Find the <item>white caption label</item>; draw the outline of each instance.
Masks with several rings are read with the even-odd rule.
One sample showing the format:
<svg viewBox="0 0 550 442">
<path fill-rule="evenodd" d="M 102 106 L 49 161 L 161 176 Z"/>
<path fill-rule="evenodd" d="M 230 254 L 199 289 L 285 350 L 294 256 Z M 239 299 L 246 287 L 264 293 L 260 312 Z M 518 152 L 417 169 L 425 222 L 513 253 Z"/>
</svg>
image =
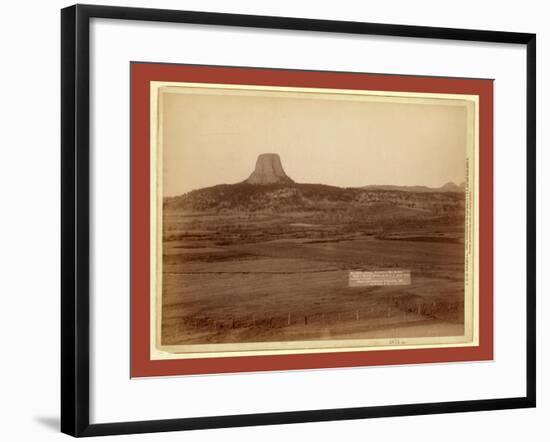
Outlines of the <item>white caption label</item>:
<svg viewBox="0 0 550 442">
<path fill-rule="evenodd" d="M 385 271 L 349 271 L 349 287 L 374 286 L 406 285 L 411 285 L 411 274 L 409 270 L 389 270 Z"/>
</svg>

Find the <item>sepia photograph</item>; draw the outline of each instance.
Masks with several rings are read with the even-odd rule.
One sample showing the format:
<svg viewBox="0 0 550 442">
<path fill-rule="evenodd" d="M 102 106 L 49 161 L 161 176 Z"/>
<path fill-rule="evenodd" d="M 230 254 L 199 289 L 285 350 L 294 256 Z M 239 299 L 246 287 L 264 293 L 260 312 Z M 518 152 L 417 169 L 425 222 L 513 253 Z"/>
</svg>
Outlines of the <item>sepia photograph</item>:
<svg viewBox="0 0 550 442">
<path fill-rule="evenodd" d="M 390 15 L 367 10 L 369 21 L 361 21 L 361 10 L 326 13 L 308 7 L 275 16 L 243 7 L 241 12 L 116 7 L 107 5 L 73 5 L 61 9 L 61 47 L 59 88 L 35 88 L 60 94 L 61 115 L 36 119 L 40 135 L 50 126 L 61 139 L 54 172 L 42 161 L 9 162 L 25 166 L 25 176 L 13 166 L 14 182 L 37 192 L 26 165 L 46 170 L 56 183 L 56 201 L 30 205 L 23 191 L 9 192 L 30 214 L 11 217 L 34 226 L 14 235 L 14 259 L 49 247 L 21 247 L 21 237 L 32 239 L 42 207 L 55 209 L 60 259 L 36 259 L 38 272 L 46 261 L 46 279 L 52 275 L 61 300 L 55 348 L 30 357 L 54 358 L 58 383 L 27 375 L 28 381 L 61 389 L 61 404 L 54 413 L 35 405 L 37 423 L 76 437 L 162 433 L 295 424 L 340 422 L 327 440 L 340 435 L 345 420 L 425 416 L 401 434 L 411 439 L 453 432 L 459 440 L 472 436 L 472 425 L 458 435 L 456 420 L 425 425 L 426 415 L 534 408 L 537 404 L 537 200 L 537 38 L 522 21 L 521 32 L 509 32 L 491 21 L 491 14 L 474 16 L 490 25 L 478 30 L 473 22 L 451 28 L 416 5 L 406 25 L 393 23 Z M 22 299 L 40 315 L 49 317 L 23 294 L 29 266 L 25 265 L 8 297 Z M 38 301 L 44 299 L 43 277 L 33 271 Z M 16 138 L 29 131 L 30 114 L 15 111 L 25 118 Z M 13 314 L 8 329 L 20 331 L 21 315 Z M 28 108 L 18 88 L 12 87 L 18 102 Z M 295 440 L 317 430 L 297 430 Z M 532 430 L 532 419 L 517 428 Z M 391 434 L 387 423 L 376 434 Z M 473 8 L 462 8 L 469 18 Z"/>
<path fill-rule="evenodd" d="M 478 345 L 477 291 L 474 282 L 477 270 L 477 186 L 478 104 L 476 96 L 446 94 L 185 83 L 151 82 L 151 254 L 151 353 L 152 359 L 414 348 Z"/>
</svg>

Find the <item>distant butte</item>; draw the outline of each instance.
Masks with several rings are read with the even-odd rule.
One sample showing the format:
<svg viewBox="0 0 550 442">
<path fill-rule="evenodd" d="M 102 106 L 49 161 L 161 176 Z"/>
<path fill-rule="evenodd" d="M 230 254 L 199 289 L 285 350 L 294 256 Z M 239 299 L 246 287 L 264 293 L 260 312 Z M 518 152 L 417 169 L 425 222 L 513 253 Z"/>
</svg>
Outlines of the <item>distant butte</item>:
<svg viewBox="0 0 550 442">
<path fill-rule="evenodd" d="M 287 176 L 283 168 L 279 155 L 274 153 L 267 153 L 263 154 L 260 154 L 257 159 L 255 169 L 245 183 L 262 185 L 275 184 L 287 184 L 295 182 L 291 178 Z"/>
</svg>

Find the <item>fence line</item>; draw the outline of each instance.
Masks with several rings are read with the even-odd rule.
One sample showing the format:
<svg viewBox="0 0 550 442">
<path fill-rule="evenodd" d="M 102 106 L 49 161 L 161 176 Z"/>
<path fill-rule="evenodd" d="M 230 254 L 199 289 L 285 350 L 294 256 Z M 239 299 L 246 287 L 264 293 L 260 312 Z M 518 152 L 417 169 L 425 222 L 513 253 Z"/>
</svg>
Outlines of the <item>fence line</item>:
<svg viewBox="0 0 550 442">
<path fill-rule="evenodd" d="M 405 304 L 393 304 L 381 306 L 372 306 L 368 308 L 356 309 L 337 312 L 307 313 L 296 311 L 289 311 L 285 313 L 257 315 L 258 314 L 238 315 L 196 316 L 190 316 L 178 318 L 181 325 L 197 329 L 236 329 L 256 327 L 273 328 L 281 328 L 295 326 L 331 325 L 344 322 L 363 321 L 371 319 L 379 319 L 400 317 L 405 318 L 410 316 L 435 318 L 443 314 L 457 314 L 461 312 L 462 304 L 458 302 Z"/>
</svg>

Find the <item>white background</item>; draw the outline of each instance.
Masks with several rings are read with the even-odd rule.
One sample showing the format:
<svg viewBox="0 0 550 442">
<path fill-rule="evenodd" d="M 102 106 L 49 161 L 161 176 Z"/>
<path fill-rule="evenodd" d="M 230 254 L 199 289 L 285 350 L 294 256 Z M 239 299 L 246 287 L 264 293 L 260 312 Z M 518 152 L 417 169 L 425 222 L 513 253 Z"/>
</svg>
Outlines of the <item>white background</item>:
<svg viewBox="0 0 550 442">
<path fill-rule="evenodd" d="M 67 4 L 53 1 L 48 4 L 28 2 L 5 9 L 2 18 L 2 111 L 3 146 L 0 178 L 3 202 L 2 233 L 3 295 L 8 300 L 0 324 L 4 346 L 1 382 L 2 421 L 0 432 L 8 440 L 53 440 L 64 437 L 56 433 L 59 405 L 59 326 L 59 8 Z M 544 82 L 545 40 L 550 38 L 550 20 L 541 3 L 525 1 L 521 3 L 487 2 L 481 5 L 467 0 L 453 5 L 440 2 L 394 2 L 363 4 L 342 1 L 335 3 L 265 2 L 261 4 L 235 0 L 230 3 L 202 1 L 117 2 L 121 5 L 162 7 L 380 22 L 538 32 L 538 109 L 539 227 L 543 225 L 544 212 L 549 209 L 543 205 L 544 188 L 542 173 L 546 160 L 542 150 L 547 138 L 542 122 L 549 119 L 543 112 L 550 96 Z M 548 352 L 541 344 L 548 334 L 548 327 L 542 323 L 546 307 L 543 297 L 544 249 L 550 245 L 539 229 L 539 392 L 539 407 L 534 410 L 524 410 L 339 422 L 242 429 L 212 430 L 185 434 L 188 440 L 210 440 L 238 438 L 242 440 L 316 438 L 329 441 L 347 434 L 373 438 L 420 440 L 456 440 L 490 438 L 497 440 L 514 440 L 528 436 L 533 440 L 546 440 L 550 432 L 542 419 L 550 410 L 546 398 L 547 389 L 541 367 L 546 366 Z M 181 440 L 181 434 L 126 436 L 124 440 Z"/>
<path fill-rule="evenodd" d="M 93 153 L 93 190 L 92 231 L 94 235 L 92 309 L 91 423 L 250 413 L 511 397 L 525 396 L 525 212 L 515 208 L 525 206 L 525 156 L 517 153 L 525 151 L 525 117 L 518 123 L 518 115 L 525 115 L 525 48 L 520 46 L 356 36 L 265 30 L 256 30 L 93 19 L 92 23 L 91 86 L 91 149 Z M 130 60 L 249 66 L 266 66 L 344 71 L 425 74 L 477 78 L 495 78 L 495 185 L 494 198 L 495 232 L 495 360 L 491 362 L 414 365 L 268 373 L 244 373 L 229 375 L 147 379 L 128 379 L 130 329 L 128 312 L 129 274 L 129 119 L 128 73 Z"/>
</svg>

